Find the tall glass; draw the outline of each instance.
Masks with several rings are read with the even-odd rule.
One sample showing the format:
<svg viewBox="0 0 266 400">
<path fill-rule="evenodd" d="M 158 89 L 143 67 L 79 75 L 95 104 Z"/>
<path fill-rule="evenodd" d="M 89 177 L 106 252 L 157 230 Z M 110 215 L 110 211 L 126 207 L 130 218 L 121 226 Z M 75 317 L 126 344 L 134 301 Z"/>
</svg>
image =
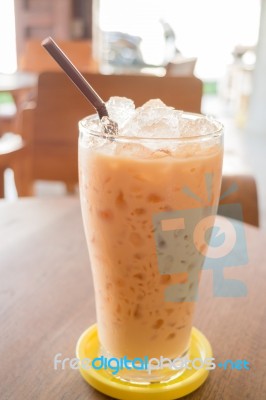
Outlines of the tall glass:
<svg viewBox="0 0 266 400">
<path fill-rule="evenodd" d="M 102 354 L 108 357 L 127 358 L 165 358 L 174 359 L 188 356 L 196 293 L 195 277 L 203 266 L 206 243 L 200 244 L 200 239 L 194 231 L 194 227 L 202 219 L 216 214 L 220 191 L 223 151 L 223 126 L 216 121 L 212 121 L 212 132 L 205 133 L 205 117 L 193 114 L 183 113 L 181 124 L 191 123 L 192 128 L 196 119 L 202 118 L 202 127 L 196 135 L 188 131 L 179 138 L 149 138 L 116 136 L 110 139 L 102 136 L 99 130 L 96 115 L 80 120 L 79 157 L 80 195 L 84 226 L 89 251 L 95 291 L 98 332 Z M 137 382 L 166 381 L 175 377 L 181 371 L 165 369 L 152 374 L 134 369 L 120 371 L 120 378 Z M 167 234 L 171 234 L 175 243 L 168 243 Z M 194 277 L 191 282 L 186 276 L 191 273 Z M 186 283 L 186 290 L 182 290 L 182 283 Z M 187 222 L 188 229 L 184 230 Z"/>
</svg>

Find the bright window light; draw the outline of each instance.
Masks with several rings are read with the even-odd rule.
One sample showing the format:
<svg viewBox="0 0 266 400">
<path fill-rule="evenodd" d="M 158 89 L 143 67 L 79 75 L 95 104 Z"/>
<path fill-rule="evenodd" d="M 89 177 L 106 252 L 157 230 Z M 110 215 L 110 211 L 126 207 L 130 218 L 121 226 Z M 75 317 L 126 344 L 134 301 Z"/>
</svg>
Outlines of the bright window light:
<svg viewBox="0 0 266 400">
<path fill-rule="evenodd" d="M 17 68 L 16 46 L 15 23 L 14 0 L 0 0 L 0 73 L 10 73 L 14 72 Z"/>
<path fill-rule="evenodd" d="M 218 79 L 222 77 L 236 45 L 254 46 L 257 42 L 259 25 L 260 9 L 260 0 L 152 0 L 98 0 L 100 7 L 100 28 L 105 31 L 118 31 L 141 36 L 143 40 L 142 50 L 144 62 L 155 64 L 161 62 L 163 55 L 162 31 L 158 21 L 162 19 L 170 24 L 176 34 L 176 46 L 185 57 L 197 57 L 196 74 L 203 79 Z"/>
</svg>

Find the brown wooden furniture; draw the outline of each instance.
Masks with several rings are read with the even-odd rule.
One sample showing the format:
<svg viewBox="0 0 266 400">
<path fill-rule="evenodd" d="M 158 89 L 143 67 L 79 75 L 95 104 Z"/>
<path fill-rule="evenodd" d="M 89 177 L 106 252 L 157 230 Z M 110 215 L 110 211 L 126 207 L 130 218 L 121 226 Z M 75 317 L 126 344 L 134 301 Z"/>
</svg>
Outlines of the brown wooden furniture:
<svg viewBox="0 0 266 400">
<path fill-rule="evenodd" d="M 31 194 L 31 182 L 30 178 L 31 174 L 31 159 L 30 157 L 29 138 L 28 134 L 30 130 L 28 127 L 27 111 L 24 112 L 23 117 L 24 118 L 23 122 L 24 130 L 23 135 L 18 135 L 22 133 L 20 128 L 23 124 L 19 120 L 19 110 L 23 101 L 31 91 L 34 91 L 35 86 L 37 83 L 37 77 L 35 74 L 31 74 L 18 72 L 14 74 L 0 74 L 0 92 L 9 91 L 14 98 L 18 112 L 8 118 L 0 118 L 0 197 L 4 197 L 4 172 L 7 168 L 11 168 L 14 172 L 15 181 L 17 190 L 19 196 L 26 196 Z M 4 133 L 9 131 L 8 135 Z"/>
<path fill-rule="evenodd" d="M 37 84 L 37 75 L 33 73 L 28 73 L 20 71 L 10 74 L 0 74 L 0 92 L 8 92 L 14 98 L 14 103 L 4 105 L 0 105 L 0 135 L 6 132 L 16 132 L 17 128 L 18 116 L 21 105 L 27 98 L 33 94 Z"/>
<path fill-rule="evenodd" d="M 61 71 L 61 69 L 51 56 L 47 52 L 41 45 L 41 39 L 28 39 L 25 44 L 25 48 L 19 60 L 19 67 L 21 71 L 24 71 L 38 73 L 50 71 Z M 63 51 L 64 51 L 74 64 L 80 71 L 93 73 L 98 71 L 98 63 L 93 59 L 92 52 L 92 44 L 91 40 L 56 40 L 57 43 Z"/>
<path fill-rule="evenodd" d="M 78 371 L 69 369 L 54 371 L 53 366 L 54 355 L 61 352 L 63 357 L 75 358 L 75 345 L 80 334 L 96 320 L 94 304 L 93 285 L 89 265 L 89 259 L 82 224 L 79 201 L 72 198 L 39 200 L 35 199 L 20 200 L 15 203 L 0 202 L 0 271 L 1 275 L 0 286 L 1 301 L 0 314 L 1 331 L 0 352 L 3 361 L 0 365 L 1 397 L 6 400 L 22 399 L 33 400 L 84 399 L 103 400 L 108 398 L 97 392 L 84 382 Z M 213 296 L 213 271 L 203 270 L 194 325 L 204 332 L 211 342 L 216 363 L 228 360 L 246 359 L 250 364 L 250 371 L 217 368 L 211 372 L 205 384 L 194 393 L 186 397 L 186 400 L 233 400 L 264 399 L 266 395 L 266 382 L 264 378 L 266 351 L 265 331 L 266 327 L 266 312 L 265 291 L 266 269 L 266 235 L 256 228 L 245 225 L 249 262 L 246 266 L 226 268 L 225 275 L 242 281 L 247 285 L 248 296 L 238 298 L 219 298 Z"/>
<path fill-rule="evenodd" d="M 0 104 L 0 136 L 6 132 L 11 132 L 15 130 L 16 123 L 17 109 L 15 104 L 12 100 L 12 104 L 11 102 Z"/>
<path fill-rule="evenodd" d="M 37 180 L 63 181 L 66 185 L 68 192 L 73 192 L 78 180 L 78 170 L 77 149 L 78 131 L 77 122 L 86 115 L 95 111 L 85 99 L 62 72 L 54 73 L 50 72 L 41 74 L 39 78 L 37 104 L 31 109 L 27 109 L 27 129 L 22 123 L 22 134 L 31 138 L 32 152 L 32 183 Z M 152 76 L 120 76 L 114 75 L 108 76 L 97 74 L 86 74 L 86 78 L 102 96 L 105 101 L 112 95 L 127 96 L 135 100 L 137 107 L 146 101 L 159 95 L 166 104 L 170 104 L 176 108 L 196 112 L 200 112 L 202 84 L 196 77 L 165 77 L 161 78 Z M 258 226 L 258 205 L 256 184 L 252 176 L 242 176 L 226 175 L 223 179 L 222 193 L 232 184 L 238 184 L 237 190 L 221 202 L 224 203 L 239 202 L 243 208 L 245 222 Z M 246 197 L 246 189 L 250 194 Z"/>
<path fill-rule="evenodd" d="M 7 168 L 10 168 L 17 171 L 19 170 L 19 164 L 22 165 L 26 155 L 25 152 L 25 148 L 24 144 L 21 139 L 18 135 L 8 135 L 7 138 L 5 134 L 3 137 L 0 137 L 0 198 L 4 198 L 4 173 Z M 20 174 L 20 178 L 17 183 L 19 185 L 23 178 Z"/>
<path fill-rule="evenodd" d="M 162 77 L 143 75 L 113 75 L 105 76 L 98 74 L 88 76 L 88 79 L 105 100 L 112 96 L 123 96 L 131 98 L 135 101 L 136 106 L 139 106 L 150 99 L 158 97 L 168 105 L 170 105 L 177 109 L 199 113 L 201 110 L 201 103 L 203 86 L 202 81 L 195 77 Z"/>
<path fill-rule="evenodd" d="M 20 118 L 19 125 L 23 124 L 24 128 L 23 136 L 12 133 L 6 134 L 0 137 L 0 198 L 4 196 L 4 173 L 7 168 L 11 168 L 14 173 L 14 178 L 18 196 L 20 197 L 25 196 L 29 196 L 33 194 L 32 187 L 32 163 L 31 150 L 30 125 L 29 114 L 26 108 Z"/>
<path fill-rule="evenodd" d="M 255 179 L 250 175 L 226 175 L 223 176 L 221 192 L 222 199 L 220 201 L 220 205 L 239 204 L 241 205 L 243 213 L 243 220 L 244 222 L 255 226 L 259 226 L 259 211 L 258 200 L 257 187 Z M 235 218 L 237 217 L 234 214 L 234 208 L 227 207 L 226 211 L 222 214 L 228 217 Z M 230 191 L 228 195 L 223 198 L 223 195 L 228 192 L 226 191 Z M 233 188 L 235 189 L 232 192 L 229 190 Z"/>
<path fill-rule="evenodd" d="M 31 112 L 32 162 L 32 182 L 38 180 L 64 181 L 71 192 L 78 180 L 77 159 L 78 121 L 84 117 L 95 112 L 92 107 L 62 72 L 48 72 L 40 74 L 38 85 L 38 93 L 36 105 Z M 165 77 L 161 78 L 152 76 L 127 76 L 91 74 L 85 74 L 86 78 L 99 93 L 105 101 L 111 96 L 126 96 L 135 100 L 137 107 L 151 98 L 160 97 L 165 103 L 180 109 L 196 112 L 200 112 L 202 91 L 202 82 L 194 77 Z M 26 127 L 21 127 L 23 133 Z"/>
</svg>

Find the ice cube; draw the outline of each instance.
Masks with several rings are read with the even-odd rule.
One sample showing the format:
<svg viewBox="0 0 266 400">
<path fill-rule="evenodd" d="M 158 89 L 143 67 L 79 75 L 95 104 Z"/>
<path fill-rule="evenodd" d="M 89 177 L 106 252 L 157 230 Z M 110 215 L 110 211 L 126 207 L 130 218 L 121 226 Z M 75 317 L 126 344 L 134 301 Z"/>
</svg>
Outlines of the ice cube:
<svg viewBox="0 0 266 400">
<path fill-rule="evenodd" d="M 171 112 L 169 112 L 169 117 L 167 121 L 167 123 L 171 129 L 172 131 L 173 129 L 175 133 L 179 135 L 179 125 L 182 118 L 183 112 L 179 110 L 171 110 Z"/>
<path fill-rule="evenodd" d="M 172 156 L 172 152 L 168 149 L 167 149 L 162 148 L 158 149 L 152 153 L 152 157 L 155 158 L 161 158 L 170 157 Z"/>
<path fill-rule="evenodd" d="M 124 136 L 140 136 L 141 134 L 138 118 L 137 118 L 135 114 L 134 116 L 127 120 L 127 121 L 124 125 L 120 130 L 119 133 Z"/>
<path fill-rule="evenodd" d="M 150 99 L 150 100 L 143 104 L 141 108 L 157 108 L 168 107 L 162 100 L 158 99 Z M 172 106 L 171 108 L 173 108 Z"/>
<path fill-rule="evenodd" d="M 109 115 L 110 118 L 114 121 L 118 123 L 119 128 L 123 127 L 126 122 L 129 118 L 131 118 L 135 111 L 135 105 L 133 101 L 133 100 L 123 97 L 114 96 L 109 99 L 106 104 Z"/>
<path fill-rule="evenodd" d="M 139 120 L 141 126 L 149 126 L 154 124 L 163 120 L 169 119 L 170 115 L 172 118 L 172 114 L 173 110 L 167 107 L 161 107 L 156 109 L 150 108 L 141 108 L 137 111 L 137 115 L 136 116 Z"/>
<path fill-rule="evenodd" d="M 165 106 L 166 107 L 159 107 L 154 109 L 149 107 L 145 108 L 141 107 L 136 109 L 135 115 L 129 120 L 128 120 L 123 129 L 122 134 L 130 136 L 155 137 L 160 137 L 164 138 L 169 137 L 179 137 L 179 126 L 180 112 L 173 109 Z"/>
<path fill-rule="evenodd" d="M 136 143 L 117 143 L 116 152 L 116 154 L 121 156 L 138 158 L 143 159 L 151 158 L 152 156 L 152 151 L 148 148 L 140 144 Z"/>
<path fill-rule="evenodd" d="M 180 122 L 180 135 L 186 137 L 201 136 L 213 133 L 218 130 L 218 127 L 214 120 L 210 118 L 200 117 L 193 120 L 191 119 L 187 119 L 183 118 Z"/>
<path fill-rule="evenodd" d="M 139 120 L 140 124 L 142 127 L 147 125 L 147 126 L 151 125 L 156 122 L 169 118 L 170 113 L 173 111 L 173 107 L 169 107 L 159 99 L 151 99 L 145 103 L 140 107 L 136 109 L 136 113 L 135 117 Z"/>
<path fill-rule="evenodd" d="M 120 108 L 127 109 L 135 109 L 134 101 L 125 97 L 113 96 L 114 97 L 110 97 L 110 99 L 106 102 L 107 106 Z"/>
<path fill-rule="evenodd" d="M 109 118 L 110 117 L 105 116 L 101 118 L 101 131 L 103 135 L 117 135 L 118 133 L 118 124 L 114 121 Z"/>
</svg>

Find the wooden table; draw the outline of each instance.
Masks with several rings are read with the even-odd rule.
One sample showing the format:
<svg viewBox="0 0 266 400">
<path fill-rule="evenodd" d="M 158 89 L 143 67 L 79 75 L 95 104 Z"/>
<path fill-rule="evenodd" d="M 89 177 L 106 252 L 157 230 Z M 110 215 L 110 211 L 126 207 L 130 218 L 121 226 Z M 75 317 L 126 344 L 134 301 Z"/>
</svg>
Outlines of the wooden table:
<svg viewBox="0 0 266 400">
<path fill-rule="evenodd" d="M 27 199 L 12 203 L 0 202 L 0 320 L 1 332 L 0 351 L 1 361 L 0 365 L 1 399 L 10 400 L 24 399 L 29 400 L 68 400 L 107 399 L 84 382 L 78 371 L 69 369 L 54 371 L 53 366 L 54 355 L 61 352 L 63 357 L 75 357 L 75 345 L 80 334 L 95 321 L 95 317 L 93 287 L 81 218 L 79 202 L 76 198 L 58 198 L 56 199 Z M 230 268 L 230 275 L 244 281 L 248 288 L 248 296 L 243 298 L 213 298 L 212 293 L 212 271 L 203 271 L 200 296 L 194 325 L 206 333 L 213 347 L 214 355 L 217 361 L 244 359 L 250 362 L 251 370 L 245 371 L 215 369 L 201 388 L 185 398 L 189 400 L 241 400 L 245 399 L 261 400 L 266 398 L 265 362 L 266 358 L 266 301 L 265 296 L 266 274 L 266 234 L 255 228 L 245 225 L 248 247 L 249 265 L 244 267 Z"/>
<path fill-rule="evenodd" d="M 23 72 L 18 70 L 17 72 L 10 74 L 6 74 L 0 73 L 0 92 L 9 92 L 12 96 L 14 100 L 15 104 L 6 104 L 1 106 L 0 125 L 0 137 L 3 132 L 17 131 L 17 118 L 22 105 L 25 101 L 35 96 L 34 92 L 37 87 L 38 75 L 34 73 Z"/>
<path fill-rule="evenodd" d="M 0 74 L 0 92 L 15 92 L 21 90 L 30 89 L 36 86 L 37 84 L 38 75 L 34 73 L 22 72 L 18 71 L 12 74 Z"/>
<path fill-rule="evenodd" d="M 34 91 L 37 87 L 38 74 L 19 71 L 12 74 L 0 74 L 0 92 L 10 92 L 16 105 L 12 104 L 6 105 L 6 109 L 0 116 L 0 198 L 4 197 L 4 180 L 3 176 L 5 168 L 11 168 L 15 169 L 15 175 L 21 177 L 17 179 L 18 184 L 22 183 L 24 173 L 20 173 L 24 168 L 27 150 L 21 136 L 13 134 L 9 132 L 17 132 L 18 128 L 18 120 L 19 112 L 24 101 L 29 99 L 34 93 Z M 1 136 L 8 131 L 9 135 L 4 138 Z M 23 188 L 23 184 L 19 185 Z"/>
<path fill-rule="evenodd" d="M 28 98 L 31 93 L 37 88 L 38 74 L 29 72 L 17 71 L 15 73 L 9 74 L 0 74 L 0 92 L 10 92 L 15 102 L 17 110 L 18 111 L 23 101 Z"/>
</svg>

